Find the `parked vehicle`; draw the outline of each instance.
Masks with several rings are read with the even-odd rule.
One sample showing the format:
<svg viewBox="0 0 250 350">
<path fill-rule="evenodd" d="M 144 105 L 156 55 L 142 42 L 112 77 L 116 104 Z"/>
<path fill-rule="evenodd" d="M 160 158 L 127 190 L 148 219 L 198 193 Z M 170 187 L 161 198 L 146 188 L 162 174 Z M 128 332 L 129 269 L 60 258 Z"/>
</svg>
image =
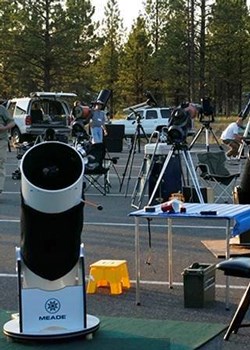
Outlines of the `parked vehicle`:
<svg viewBox="0 0 250 350">
<path fill-rule="evenodd" d="M 171 115 L 172 108 L 168 107 L 149 107 L 137 109 L 128 115 L 127 118 L 121 119 L 112 120 L 112 124 L 119 125 L 125 125 L 125 136 L 129 137 L 134 135 L 136 130 L 137 123 L 139 122 L 143 128 L 146 135 L 149 136 L 155 131 L 161 131 L 162 128 L 168 126 L 168 121 Z"/>
<path fill-rule="evenodd" d="M 11 131 L 11 135 L 14 143 L 20 143 L 24 141 L 29 141 L 44 133 L 49 128 L 53 128 L 56 135 L 62 135 L 69 136 L 71 131 L 70 124 L 71 120 L 70 119 L 71 110 L 68 99 L 71 98 L 76 98 L 76 94 L 72 93 L 38 92 L 31 93 L 29 97 L 15 98 L 8 101 L 7 108 L 10 114 L 14 118 L 16 125 Z"/>
</svg>

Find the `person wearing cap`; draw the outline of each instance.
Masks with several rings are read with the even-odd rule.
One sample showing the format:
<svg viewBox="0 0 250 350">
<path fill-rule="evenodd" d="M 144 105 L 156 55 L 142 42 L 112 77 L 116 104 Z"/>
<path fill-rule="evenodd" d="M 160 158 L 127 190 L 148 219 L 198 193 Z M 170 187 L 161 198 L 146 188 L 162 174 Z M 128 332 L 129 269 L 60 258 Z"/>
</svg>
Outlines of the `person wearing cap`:
<svg viewBox="0 0 250 350">
<path fill-rule="evenodd" d="M 93 144 L 100 143 L 104 142 L 103 141 L 103 135 L 105 136 L 107 135 L 107 131 L 105 127 L 105 123 L 106 119 L 105 113 L 102 109 L 103 105 L 103 102 L 99 100 L 98 99 L 95 103 L 94 101 L 92 113 L 90 121 L 90 126 L 92 141 Z"/>
<path fill-rule="evenodd" d="M 230 157 L 236 157 L 238 154 L 239 147 L 243 140 L 243 136 L 239 134 L 240 127 L 241 128 L 243 128 L 243 119 L 239 117 L 238 117 L 236 121 L 229 124 L 226 129 L 222 132 L 221 137 L 222 142 L 226 145 L 227 145 L 229 149 L 226 153 L 227 158 L 230 159 Z"/>
</svg>

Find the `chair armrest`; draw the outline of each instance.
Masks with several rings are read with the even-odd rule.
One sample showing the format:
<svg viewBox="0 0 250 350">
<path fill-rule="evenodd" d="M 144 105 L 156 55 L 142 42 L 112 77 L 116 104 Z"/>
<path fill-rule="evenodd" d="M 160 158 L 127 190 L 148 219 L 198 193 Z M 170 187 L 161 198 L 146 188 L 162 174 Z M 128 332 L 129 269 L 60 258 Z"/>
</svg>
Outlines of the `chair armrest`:
<svg viewBox="0 0 250 350">
<path fill-rule="evenodd" d="M 196 171 L 199 170 L 200 170 L 200 174 L 198 174 L 202 177 L 207 176 L 205 175 L 210 175 L 209 170 L 209 168 L 207 164 L 203 163 L 198 163 L 196 166 Z"/>
</svg>

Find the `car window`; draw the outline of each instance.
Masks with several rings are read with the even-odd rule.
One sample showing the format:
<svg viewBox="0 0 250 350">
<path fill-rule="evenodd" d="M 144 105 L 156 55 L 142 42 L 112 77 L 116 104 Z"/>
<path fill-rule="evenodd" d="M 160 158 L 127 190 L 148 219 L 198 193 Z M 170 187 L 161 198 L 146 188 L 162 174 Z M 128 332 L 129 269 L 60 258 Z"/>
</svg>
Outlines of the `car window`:
<svg viewBox="0 0 250 350">
<path fill-rule="evenodd" d="M 25 110 L 19 106 L 18 105 L 16 102 L 11 102 L 9 105 L 8 110 L 10 114 L 13 118 L 15 116 L 19 116 L 26 115 L 27 114 L 26 110 Z"/>
<path fill-rule="evenodd" d="M 42 109 L 46 115 L 48 115 L 52 117 L 55 116 L 61 115 L 65 115 L 65 110 L 63 105 L 62 102 L 48 99 L 40 99 L 40 102 Z"/>
<path fill-rule="evenodd" d="M 65 114 L 65 112 L 61 103 L 57 101 L 50 101 L 49 106 L 49 115 L 52 116 L 60 115 Z"/>
<path fill-rule="evenodd" d="M 66 112 L 66 114 L 70 114 L 71 110 L 70 105 L 70 103 L 66 101 L 61 101 L 62 106 L 64 115 Z"/>
<path fill-rule="evenodd" d="M 8 111 L 11 117 L 13 117 L 16 104 L 15 102 L 10 102 L 9 106 L 8 107 Z"/>
<path fill-rule="evenodd" d="M 147 111 L 146 112 L 146 118 L 144 119 L 157 119 L 157 111 L 155 110 L 149 110 Z"/>
<path fill-rule="evenodd" d="M 25 110 L 18 106 L 16 106 L 15 115 L 25 115 L 27 113 L 26 110 Z"/>
<path fill-rule="evenodd" d="M 22 114 L 20 115 L 28 114 L 28 107 L 30 103 L 30 99 L 28 98 L 22 98 L 20 99 L 14 99 L 16 100 L 12 101 L 16 103 L 16 108 L 15 115 L 17 115 Z"/>
<path fill-rule="evenodd" d="M 161 114 L 162 118 L 163 118 L 167 119 L 171 117 L 171 110 L 169 109 L 162 109 L 160 110 Z"/>
</svg>

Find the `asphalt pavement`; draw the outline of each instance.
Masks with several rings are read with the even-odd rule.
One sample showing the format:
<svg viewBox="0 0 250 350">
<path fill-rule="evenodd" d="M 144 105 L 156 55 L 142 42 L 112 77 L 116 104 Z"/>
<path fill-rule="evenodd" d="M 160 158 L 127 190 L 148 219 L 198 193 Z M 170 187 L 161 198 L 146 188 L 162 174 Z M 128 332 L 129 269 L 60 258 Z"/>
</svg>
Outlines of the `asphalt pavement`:
<svg viewBox="0 0 250 350">
<path fill-rule="evenodd" d="M 200 222 L 193 220 L 185 220 L 173 226 L 173 275 L 174 285 L 171 290 L 168 283 L 167 240 L 165 223 L 151 223 L 151 237 L 148 231 L 147 223 L 141 225 L 141 302 L 141 306 L 135 304 L 135 244 L 134 219 L 128 214 L 135 210 L 131 205 L 131 198 L 144 157 L 143 144 L 140 154 L 138 150 L 133 154 L 129 153 L 129 146 L 124 142 L 123 150 L 120 154 L 110 152 L 110 156 L 119 157 L 117 164 L 111 166 L 109 178 L 111 186 L 109 193 L 105 196 L 99 193 L 94 187 L 90 187 L 85 194 L 86 198 L 92 204 L 86 204 L 84 210 L 84 224 L 82 232 L 82 239 L 85 249 L 85 266 L 87 278 L 89 271 L 89 264 L 101 259 L 127 259 L 131 284 L 131 288 L 118 296 L 110 295 L 108 290 L 102 289 L 95 294 L 87 296 L 87 306 L 89 314 L 112 316 L 125 316 L 129 317 L 222 323 L 226 325 L 230 322 L 232 316 L 248 282 L 244 279 L 230 278 L 230 310 L 225 309 L 225 279 L 221 271 L 216 271 L 216 293 L 214 302 L 206 304 L 201 308 L 188 308 L 184 306 L 183 270 L 195 262 L 210 264 L 216 264 L 219 260 L 200 241 L 208 239 L 225 239 L 225 226 L 216 221 Z M 18 165 L 16 152 L 13 148 L 8 154 L 7 167 L 7 177 L 4 191 L 0 197 L 0 309 L 5 310 L 18 311 L 15 247 L 20 245 L 20 181 L 12 179 L 11 175 Z M 232 334 L 228 342 L 223 341 L 223 333 L 202 347 L 204 349 L 249 349 L 250 333 L 247 327 L 239 330 L 238 335 Z M 205 145 L 194 145 L 190 153 L 195 167 L 197 160 L 197 152 L 206 151 Z M 244 167 L 244 159 L 239 162 L 228 163 L 229 169 L 233 171 L 242 171 Z M 146 190 L 143 200 L 146 204 L 149 196 Z M 217 145 L 210 145 L 211 151 L 216 149 Z M 98 210 L 95 206 L 102 206 L 103 210 Z"/>
</svg>

